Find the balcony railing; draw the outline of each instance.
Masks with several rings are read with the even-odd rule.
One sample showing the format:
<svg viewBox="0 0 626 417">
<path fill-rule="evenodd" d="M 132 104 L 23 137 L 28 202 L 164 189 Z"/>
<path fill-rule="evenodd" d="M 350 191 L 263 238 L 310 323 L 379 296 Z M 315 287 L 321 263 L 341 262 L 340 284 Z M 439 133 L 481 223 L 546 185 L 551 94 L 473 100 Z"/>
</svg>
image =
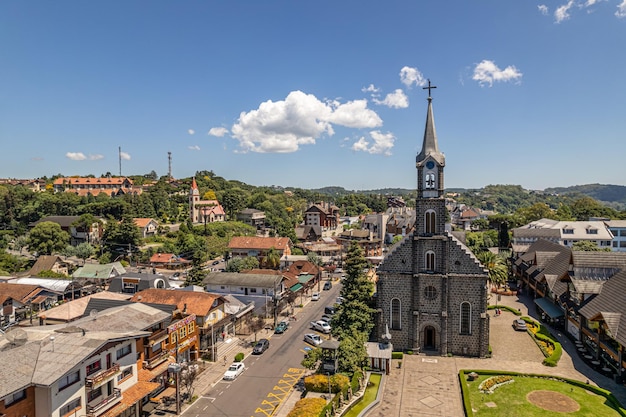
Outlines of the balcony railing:
<svg viewBox="0 0 626 417">
<path fill-rule="evenodd" d="M 148 369 L 152 369 L 164 362 L 168 359 L 169 355 L 169 351 L 165 350 L 155 356 L 145 361 L 145 367 Z"/>
<path fill-rule="evenodd" d="M 115 363 L 109 368 L 102 370 L 85 378 L 85 384 L 87 388 L 94 388 L 101 384 L 115 375 L 120 372 L 120 368 L 119 364 Z"/>
<path fill-rule="evenodd" d="M 106 409 L 120 401 L 121 397 L 121 391 L 119 388 L 115 388 L 112 393 L 112 394 L 107 397 L 103 399 L 95 405 L 87 405 L 87 417 L 95 417 L 99 414 L 99 411 Z"/>
</svg>

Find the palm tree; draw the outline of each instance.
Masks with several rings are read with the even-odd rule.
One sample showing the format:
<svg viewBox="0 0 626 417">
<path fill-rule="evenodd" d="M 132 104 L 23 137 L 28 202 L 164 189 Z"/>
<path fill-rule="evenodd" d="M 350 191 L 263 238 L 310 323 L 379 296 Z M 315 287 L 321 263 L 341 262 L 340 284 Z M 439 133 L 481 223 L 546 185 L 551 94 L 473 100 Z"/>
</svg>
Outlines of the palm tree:
<svg viewBox="0 0 626 417">
<path fill-rule="evenodd" d="M 276 269 L 280 266 L 280 262 L 281 256 L 279 251 L 273 247 L 271 247 L 266 254 L 266 255 L 263 259 L 264 266 L 271 269 Z"/>
<path fill-rule="evenodd" d="M 508 280 L 508 269 L 504 258 L 490 251 L 482 251 L 477 254 L 477 257 L 482 264 L 488 271 L 491 284 L 497 286 L 497 288 L 501 287 Z"/>
</svg>

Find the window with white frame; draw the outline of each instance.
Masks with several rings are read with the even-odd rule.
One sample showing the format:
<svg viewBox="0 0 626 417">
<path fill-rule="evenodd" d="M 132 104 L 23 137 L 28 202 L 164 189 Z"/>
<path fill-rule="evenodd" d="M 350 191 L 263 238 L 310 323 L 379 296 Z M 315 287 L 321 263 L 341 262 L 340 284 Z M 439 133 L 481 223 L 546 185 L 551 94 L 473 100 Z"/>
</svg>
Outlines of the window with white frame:
<svg viewBox="0 0 626 417">
<path fill-rule="evenodd" d="M 62 377 L 59 380 L 58 387 L 59 385 L 59 390 L 62 390 L 76 383 L 80 380 L 80 371 L 76 370 L 78 371 L 73 372 Z"/>
<path fill-rule="evenodd" d="M 468 302 L 463 302 L 460 306 L 460 334 L 467 335 L 471 334 L 471 304 Z"/>
<path fill-rule="evenodd" d="M 116 354 L 116 358 L 119 359 L 131 353 L 132 352 L 132 348 L 130 344 L 129 344 L 117 350 Z"/>
<path fill-rule="evenodd" d="M 26 398 L 26 391 L 25 389 L 16 392 L 9 396 L 5 397 L 4 402 L 5 407 L 7 407 L 21 400 Z"/>
<path fill-rule="evenodd" d="M 59 413 L 61 416 L 65 416 L 78 409 L 81 407 L 81 398 L 79 397 L 77 398 L 72 400 L 60 408 Z"/>
<path fill-rule="evenodd" d="M 401 330 L 401 301 L 397 298 L 393 298 L 391 301 L 391 330 Z"/>
</svg>

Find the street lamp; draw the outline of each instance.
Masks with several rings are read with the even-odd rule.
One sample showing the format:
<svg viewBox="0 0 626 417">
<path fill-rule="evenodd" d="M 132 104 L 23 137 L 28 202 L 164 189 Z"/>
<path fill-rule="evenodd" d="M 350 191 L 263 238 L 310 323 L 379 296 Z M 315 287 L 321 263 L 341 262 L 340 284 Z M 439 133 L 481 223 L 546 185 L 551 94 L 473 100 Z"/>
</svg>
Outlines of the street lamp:
<svg viewBox="0 0 626 417">
<path fill-rule="evenodd" d="M 329 401 L 330 401 L 332 397 L 331 384 L 331 376 L 330 372 L 327 372 L 328 378 L 329 395 Z"/>
</svg>

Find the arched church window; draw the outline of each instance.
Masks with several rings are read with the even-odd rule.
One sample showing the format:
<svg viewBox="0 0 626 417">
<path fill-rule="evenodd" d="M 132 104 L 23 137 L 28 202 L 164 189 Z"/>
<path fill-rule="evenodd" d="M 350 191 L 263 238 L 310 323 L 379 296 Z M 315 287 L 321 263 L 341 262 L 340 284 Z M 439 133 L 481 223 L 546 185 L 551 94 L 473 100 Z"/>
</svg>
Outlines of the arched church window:
<svg viewBox="0 0 626 417">
<path fill-rule="evenodd" d="M 471 334 L 471 306 L 469 302 L 462 302 L 460 308 L 460 334 L 467 335 Z"/>
<path fill-rule="evenodd" d="M 434 271 L 435 269 L 435 253 L 432 251 L 428 251 L 425 255 L 425 262 L 426 270 L 429 271 Z"/>
<path fill-rule="evenodd" d="M 430 210 L 426 212 L 425 217 L 425 233 L 430 234 L 434 234 L 436 229 L 435 227 L 436 223 L 436 214 L 434 211 Z"/>
<path fill-rule="evenodd" d="M 391 330 L 401 330 L 401 301 L 397 298 L 393 298 L 391 301 Z"/>
</svg>

